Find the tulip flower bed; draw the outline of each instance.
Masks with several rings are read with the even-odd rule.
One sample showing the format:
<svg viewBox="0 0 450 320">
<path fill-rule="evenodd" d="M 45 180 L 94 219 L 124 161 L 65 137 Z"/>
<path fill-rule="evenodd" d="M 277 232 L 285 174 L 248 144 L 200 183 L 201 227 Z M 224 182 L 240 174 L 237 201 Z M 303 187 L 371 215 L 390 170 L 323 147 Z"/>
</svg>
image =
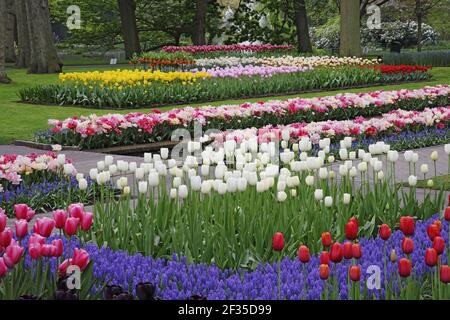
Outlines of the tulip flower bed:
<svg viewBox="0 0 450 320">
<path fill-rule="evenodd" d="M 223 130 L 265 126 L 273 124 L 285 125 L 298 122 L 322 121 L 327 119 L 334 120 L 343 120 L 350 119 L 360 116 L 368 117 L 377 116 L 396 109 L 415 110 L 420 111 L 427 107 L 436 107 L 448 105 L 449 86 L 437 86 L 414 90 L 384 91 L 356 94 L 341 94 L 334 96 L 306 99 L 293 99 L 282 101 L 277 100 L 258 103 L 247 103 L 240 105 L 228 105 L 217 107 L 185 108 L 175 109 L 164 113 L 154 112 L 148 114 L 134 113 L 125 115 L 111 114 L 99 117 L 95 115 L 84 117 L 69 118 L 65 120 L 48 120 L 52 127 L 48 133 L 37 133 L 36 141 L 46 143 L 57 143 L 63 145 L 77 145 L 84 149 L 102 148 L 111 146 L 137 144 L 169 140 L 174 129 L 181 128 L 187 128 L 192 134 L 195 122 L 202 124 L 204 130 L 213 129 Z"/>
<path fill-rule="evenodd" d="M 209 74 L 215 78 L 224 78 L 228 77 L 233 78 L 239 78 L 244 76 L 249 77 L 253 77 L 257 76 L 262 78 L 266 78 L 271 77 L 277 74 L 288 74 L 309 71 L 313 68 L 305 67 L 257 67 L 250 65 L 245 66 L 231 67 L 222 68 L 202 69 L 201 71 Z"/>
<path fill-rule="evenodd" d="M 191 65 L 195 64 L 194 58 L 191 54 L 183 52 L 165 53 L 167 52 L 147 52 L 140 55 L 135 54 L 132 58 L 129 63 L 136 66 L 141 66 L 145 69 L 150 68 L 154 70 L 174 71 L 180 68 L 183 69 Z"/>
<path fill-rule="evenodd" d="M 377 226 L 385 222 L 393 226 L 404 212 L 414 212 L 417 218 L 426 219 L 442 209 L 444 191 L 426 194 L 422 202 L 416 198 L 415 187 L 417 180 L 416 171 L 410 171 L 409 190 L 404 191 L 396 180 L 395 170 L 398 153 L 382 142 L 368 146 L 369 153 L 363 150 L 351 151 L 352 139 L 348 137 L 341 141 L 340 157 L 346 160 L 339 168 L 338 175 L 330 166 L 335 157 L 326 155 L 330 150 L 330 139 L 320 140 L 320 149 L 316 157 L 312 156 L 312 142 L 306 138 L 287 149 L 288 136 L 282 143 L 284 151 L 279 154 L 280 164 L 276 165 L 270 161 L 276 142 L 258 142 L 256 137 L 237 145 L 235 140 L 230 140 L 216 150 L 209 146 L 201 154 L 200 161 L 190 155 L 181 163 L 168 158 L 168 149 L 161 149 L 161 155 L 145 155 L 143 164 L 134 170 L 134 188 L 139 192 L 138 199 L 130 199 L 127 190 L 121 198 L 114 200 L 108 196 L 98 199 L 93 210 L 96 222 L 93 227 L 91 236 L 100 245 L 106 244 L 113 249 L 119 249 L 160 257 L 170 256 L 174 252 L 186 256 L 192 262 L 214 263 L 220 267 L 240 267 L 255 268 L 258 262 L 272 261 L 277 257 L 271 250 L 266 235 L 282 230 L 288 238 L 295 234 L 296 240 L 308 244 L 313 252 L 318 252 L 320 248 L 316 240 L 325 228 L 335 234 L 338 240 L 342 240 L 347 220 L 354 214 L 359 221 L 365 221 L 359 236 L 372 237 Z M 419 154 L 408 151 L 408 161 L 413 161 L 415 169 Z M 109 175 L 108 170 L 99 171 L 94 168 L 93 176 Z M 188 149 L 200 152 L 200 143 L 193 143 Z M 119 184 L 124 190 L 129 180 Z M 379 158 L 389 160 L 385 166 Z M 437 154 L 431 157 L 437 159 Z"/>
<path fill-rule="evenodd" d="M 263 96 L 350 87 L 378 84 L 382 81 L 382 74 L 378 71 L 366 68 L 342 67 L 330 69 L 324 68 L 306 72 L 278 73 L 269 78 L 258 76 L 243 76 L 236 79 L 232 77 L 217 78 L 210 78 L 209 73 L 195 72 L 172 72 L 173 75 L 157 71 L 151 72 L 140 70 L 103 73 L 98 72 L 61 75 L 62 79 L 69 80 L 62 84 L 38 86 L 19 90 L 19 96 L 23 102 L 43 104 L 66 105 L 77 105 L 102 108 L 136 108 L 146 106 L 160 106 L 166 104 L 176 104 L 213 101 L 229 99 Z M 154 81 L 155 76 L 159 81 Z"/>
<path fill-rule="evenodd" d="M 233 45 L 214 45 L 192 46 L 169 46 L 163 47 L 162 51 L 169 53 L 180 52 L 184 52 L 193 54 L 198 55 L 205 55 L 229 53 L 241 53 L 243 52 L 248 53 L 279 52 L 291 50 L 294 48 L 290 45 L 275 45 L 269 44 L 253 45 L 249 45 L 235 44 Z"/>
</svg>

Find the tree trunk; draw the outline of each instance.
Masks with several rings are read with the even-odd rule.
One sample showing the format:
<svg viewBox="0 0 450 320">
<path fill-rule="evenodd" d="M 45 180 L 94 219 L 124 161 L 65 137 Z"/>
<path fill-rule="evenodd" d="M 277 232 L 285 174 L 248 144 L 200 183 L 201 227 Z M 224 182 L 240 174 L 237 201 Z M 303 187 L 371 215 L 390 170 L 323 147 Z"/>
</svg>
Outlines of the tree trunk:
<svg viewBox="0 0 450 320">
<path fill-rule="evenodd" d="M 421 0 L 416 0 L 416 6 L 415 10 L 417 21 L 417 51 L 420 52 L 422 51 L 422 25 L 423 15 L 422 8 L 422 4 Z"/>
<path fill-rule="evenodd" d="M 359 57 L 362 53 L 361 49 L 360 22 L 360 0 L 340 0 L 340 11 L 341 15 L 340 20 L 340 56 L 355 56 Z"/>
<path fill-rule="evenodd" d="M 62 71 L 62 65 L 53 42 L 53 35 L 50 20 L 50 13 L 48 4 L 48 0 L 25 0 L 26 11 L 29 37 L 30 41 L 30 62 L 28 66 L 28 72 L 33 74 L 52 73 L 57 73 Z"/>
<path fill-rule="evenodd" d="M 141 49 L 137 27 L 136 16 L 135 12 L 136 10 L 136 5 L 135 0 L 118 0 L 119 10 L 121 19 L 121 23 L 122 37 L 123 37 L 126 56 L 127 59 L 130 59 L 134 53 L 141 54 Z"/>
<path fill-rule="evenodd" d="M 0 0 L 0 83 L 10 83 L 11 81 L 8 77 L 6 73 L 5 65 L 6 41 L 5 37 L 6 35 L 6 19 L 3 18 L 6 17 L 7 13 L 6 6 L 6 0 Z"/>
<path fill-rule="evenodd" d="M 6 62 L 12 63 L 16 62 L 16 56 L 14 42 L 15 23 L 16 25 L 14 10 L 14 0 L 6 0 L 7 15 L 6 16 L 6 33 L 5 37 L 6 53 Z"/>
<path fill-rule="evenodd" d="M 209 0 L 196 0 L 196 8 L 193 25 L 192 40 L 195 45 L 206 45 L 206 19 Z"/>
<path fill-rule="evenodd" d="M 312 47 L 310 38 L 309 33 L 309 28 L 307 18 L 307 12 L 305 2 L 305 0 L 294 0 L 295 10 L 295 21 L 297 32 L 298 46 L 299 52 L 307 53 L 308 52 L 312 52 Z"/>
<path fill-rule="evenodd" d="M 28 28 L 28 20 L 26 15 L 26 11 L 25 0 L 15 0 L 15 7 L 17 27 L 18 58 L 17 56 L 16 66 L 20 68 L 25 68 L 29 66 L 30 62 L 30 40 Z"/>
</svg>

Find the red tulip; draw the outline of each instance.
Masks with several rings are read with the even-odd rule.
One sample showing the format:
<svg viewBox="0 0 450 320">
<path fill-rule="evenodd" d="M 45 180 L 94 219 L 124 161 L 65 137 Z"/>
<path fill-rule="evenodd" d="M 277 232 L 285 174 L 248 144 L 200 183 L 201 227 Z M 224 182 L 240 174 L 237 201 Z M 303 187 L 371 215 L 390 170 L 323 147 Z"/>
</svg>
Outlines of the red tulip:
<svg viewBox="0 0 450 320">
<path fill-rule="evenodd" d="M 349 219 L 349 222 L 354 222 L 355 223 L 357 227 L 359 227 L 359 223 L 356 217 L 353 217 Z"/>
<path fill-rule="evenodd" d="M 24 248 L 16 244 L 12 244 L 14 245 L 11 245 L 6 248 L 4 256 L 3 256 L 5 264 L 10 268 L 13 268 L 20 260 L 23 254 L 24 250 Z"/>
<path fill-rule="evenodd" d="M 324 264 L 329 265 L 330 261 L 330 257 L 328 252 L 327 251 L 323 251 L 320 255 L 320 264 Z"/>
<path fill-rule="evenodd" d="M 4 275 L 7 273 L 8 269 L 4 261 L 4 258 L 2 257 L 0 257 L 0 277 L 6 276 Z"/>
<path fill-rule="evenodd" d="M 360 281 L 361 277 L 361 272 L 360 267 L 356 265 L 352 265 L 349 269 L 349 275 L 351 280 L 357 282 L 355 281 Z"/>
<path fill-rule="evenodd" d="M 433 224 L 437 226 L 440 232 L 442 229 L 442 222 L 438 219 L 434 221 Z"/>
<path fill-rule="evenodd" d="M 61 239 L 57 239 L 52 241 L 52 244 L 55 249 L 55 252 L 51 255 L 55 257 L 60 257 L 62 255 L 63 251 L 63 243 Z"/>
<path fill-rule="evenodd" d="M 81 222 L 82 218 L 82 217 L 84 213 L 84 205 L 80 203 L 75 203 L 77 204 L 73 204 L 69 205 L 68 210 L 68 212 L 70 216 L 71 217 L 80 219 Z"/>
<path fill-rule="evenodd" d="M 440 281 L 446 284 L 450 283 L 450 266 L 448 265 L 442 265 L 440 268 Z"/>
<path fill-rule="evenodd" d="M 278 233 L 275 233 L 272 240 L 272 244 L 273 250 L 278 251 L 282 251 L 284 247 L 284 237 L 282 233 L 280 232 L 276 232 Z"/>
<path fill-rule="evenodd" d="M 402 216 L 400 219 L 400 228 L 402 232 L 403 232 L 405 236 L 410 236 L 414 234 L 415 228 L 415 222 L 413 217 L 409 216 Z"/>
<path fill-rule="evenodd" d="M 398 270 L 401 277 L 409 277 L 411 274 L 412 269 L 412 265 L 411 261 L 405 258 L 403 258 L 399 260 L 398 265 Z"/>
<path fill-rule="evenodd" d="M 350 240 L 354 240 L 357 238 L 358 230 L 358 224 L 354 221 L 349 221 L 345 226 L 345 233 L 346 239 Z"/>
<path fill-rule="evenodd" d="M 352 247 L 352 243 L 350 242 L 345 242 L 342 246 L 343 251 L 343 255 L 345 258 L 346 259 L 352 259 L 353 257 Z"/>
<path fill-rule="evenodd" d="M 428 226 L 426 232 L 427 230 L 427 234 L 431 241 L 433 241 L 436 236 L 440 236 L 440 231 L 439 226 L 433 223 Z"/>
<path fill-rule="evenodd" d="M 63 229 L 68 216 L 67 212 L 63 210 L 57 210 L 53 212 L 53 218 L 55 222 L 55 227 L 58 229 Z"/>
<path fill-rule="evenodd" d="M 379 235 L 382 240 L 386 241 L 390 238 L 391 234 L 391 230 L 389 226 L 386 224 L 382 224 L 380 227 L 379 231 Z"/>
<path fill-rule="evenodd" d="M 28 233 L 28 223 L 26 220 L 22 219 L 20 220 L 16 220 L 15 223 L 15 228 L 16 236 L 19 238 L 24 238 Z"/>
<path fill-rule="evenodd" d="M 425 261 L 428 266 L 431 267 L 435 266 L 437 264 L 438 256 L 436 250 L 433 248 L 427 248 L 425 254 Z"/>
<path fill-rule="evenodd" d="M 51 219 L 47 217 L 44 217 L 37 220 L 35 224 L 35 232 L 42 236 L 46 238 L 50 236 L 55 226 L 55 220 Z"/>
<path fill-rule="evenodd" d="M 405 237 L 402 241 L 402 249 L 405 254 L 411 254 L 414 250 L 414 243 L 412 239 L 410 238 Z"/>
<path fill-rule="evenodd" d="M 433 247 L 436 251 L 438 255 L 440 255 L 444 252 L 445 248 L 445 241 L 442 237 L 438 236 L 434 238 L 433 243 Z"/>
<path fill-rule="evenodd" d="M 330 260 L 335 263 L 338 263 L 342 261 L 343 257 L 343 253 L 342 246 L 340 243 L 336 242 L 332 245 L 330 252 Z"/>
<path fill-rule="evenodd" d="M 90 261 L 89 256 L 89 254 L 83 249 L 81 249 L 75 248 L 72 260 L 72 264 L 77 265 L 81 270 L 82 272 L 87 267 Z"/>
<path fill-rule="evenodd" d="M 446 208 L 444 213 L 444 217 L 446 221 L 450 221 L 450 206 Z"/>
<path fill-rule="evenodd" d="M 87 231 L 91 228 L 93 221 L 93 213 L 91 212 L 87 212 L 83 214 L 81 222 L 81 230 L 86 231 Z"/>
<path fill-rule="evenodd" d="M 80 219 L 71 217 L 66 220 L 66 221 L 64 229 L 65 233 L 69 236 L 76 234 L 79 222 L 79 220 Z"/>
<path fill-rule="evenodd" d="M 328 232 L 323 232 L 321 237 L 322 241 L 322 243 L 323 247 L 327 248 L 331 246 L 332 242 L 331 234 Z"/>
<path fill-rule="evenodd" d="M 319 273 L 320 279 L 325 280 L 327 280 L 329 276 L 329 266 L 326 264 L 321 264 L 319 267 Z"/>
<path fill-rule="evenodd" d="M 0 232 L 0 246 L 7 247 L 8 247 L 11 242 L 13 235 L 13 234 L 10 228 L 6 227 L 3 232 Z"/>
<path fill-rule="evenodd" d="M 0 208 L 0 232 L 3 232 L 7 224 L 7 217 L 4 210 Z"/>
<path fill-rule="evenodd" d="M 352 254 L 353 258 L 357 259 L 361 258 L 362 254 L 362 250 L 360 244 L 353 244 L 352 247 Z"/>
<path fill-rule="evenodd" d="M 29 253 L 31 257 L 31 258 L 35 260 L 40 258 L 41 256 L 42 246 L 40 243 L 36 242 L 34 243 L 29 243 L 28 248 Z"/>
<path fill-rule="evenodd" d="M 306 246 L 302 245 L 301 245 L 298 250 L 298 256 L 299 260 L 303 263 L 308 263 L 310 260 L 310 254 L 309 250 Z"/>
</svg>

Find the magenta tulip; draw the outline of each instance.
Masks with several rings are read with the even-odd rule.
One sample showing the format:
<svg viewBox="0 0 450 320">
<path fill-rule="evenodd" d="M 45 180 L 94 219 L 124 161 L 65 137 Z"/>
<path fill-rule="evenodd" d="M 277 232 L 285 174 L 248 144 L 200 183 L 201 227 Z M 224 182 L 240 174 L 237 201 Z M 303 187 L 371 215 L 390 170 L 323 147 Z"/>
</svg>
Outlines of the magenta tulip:
<svg viewBox="0 0 450 320">
<path fill-rule="evenodd" d="M 80 203 L 75 203 L 77 204 L 73 204 L 69 205 L 68 210 L 70 217 L 76 218 L 80 219 L 81 222 L 82 218 L 82 217 L 84 213 L 84 205 Z"/>
<path fill-rule="evenodd" d="M 7 266 L 4 261 L 4 258 L 2 257 L 0 257 L 0 277 L 2 277 L 6 274 L 8 270 Z"/>
<path fill-rule="evenodd" d="M 45 244 L 46 240 L 45 238 L 40 235 L 36 233 L 35 233 L 31 235 L 29 240 L 29 244 L 34 243 L 32 244 L 37 243 L 41 245 Z"/>
<path fill-rule="evenodd" d="M 53 212 L 53 218 L 55 222 L 55 227 L 58 229 L 63 229 L 68 216 L 67 212 L 63 210 L 57 210 Z"/>
<path fill-rule="evenodd" d="M 14 210 L 16 215 L 16 219 L 21 220 L 19 219 L 24 219 L 28 221 L 32 220 L 35 214 L 35 211 L 28 207 L 28 205 L 24 204 L 17 204 L 15 205 L 14 206 Z"/>
<path fill-rule="evenodd" d="M 51 257 L 52 255 L 52 250 L 53 246 L 49 244 L 45 244 L 41 246 L 41 255 L 45 257 Z"/>
<path fill-rule="evenodd" d="M 72 264 L 77 265 L 83 272 L 90 262 L 89 255 L 86 250 L 75 248 L 72 260 Z"/>
<path fill-rule="evenodd" d="M 34 227 L 35 232 L 42 236 L 46 238 L 50 236 L 55 226 L 55 220 L 52 219 L 47 217 L 44 217 L 37 220 Z"/>
<path fill-rule="evenodd" d="M 15 223 L 15 228 L 16 236 L 19 238 L 24 238 L 28 233 L 28 222 L 24 219 L 20 219 L 22 220 L 16 220 Z"/>
<path fill-rule="evenodd" d="M 7 224 L 7 217 L 4 210 L 0 208 L 0 232 L 3 232 Z"/>
<path fill-rule="evenodd" d="M 20 260 L 23 254 L 24 250 L 24 248 L 16 244 L 14 244 L 7 247 L 4 256 L 3 256 L 5 264 L 10 268 L 13 268 Z"/>
<path fill-rule="evenodd" d="M 6 227 L 3 232 L 0 232 L 0 246 L 6 247 L 5 248 L 9 246 L 11 242 L 13 234 L 10 228 Z"/>
<path fill-rule="evenodd" d="M 41 258 L 42 246 L 40 243 L 36 242 L 34 243 L 29 243 L 28 248 L 29 253 L 31 258 L 34 260 Z"/>
<path fill-rule="evenodd" d="M 81 228 L 83 231 L 87 231 L 91 228 L 93 221 L 93 213 L 91 212 L 87 212 L 83 214 L 81 222 Z"/>
<path fill-rule="evenodd" d="M 66 274 L 67 269 L 69 265 L 69 262 L 71 265 L 71 259 L 69 260 L 67 259 L 63 261 L 58 267 L 58 271 L 61 276 L 65 276 Z"/>
<path fill-rule="evenodd" d="M 52 244 L 55 249 L 54 255 L 53 253 L 52 256 L 56 257 L 60 257 L 63 253 L 63 243 L 61 239 L 57 239 L 52 241 Z"/>
<path fill-rule="evenodd" d="M 66 221 L 64 229 L 65 233 L 69 236 L 76 234 L 79 223 L 80 220 L 77 218 L 71 217 L 66 220 Z"/>
</svg>

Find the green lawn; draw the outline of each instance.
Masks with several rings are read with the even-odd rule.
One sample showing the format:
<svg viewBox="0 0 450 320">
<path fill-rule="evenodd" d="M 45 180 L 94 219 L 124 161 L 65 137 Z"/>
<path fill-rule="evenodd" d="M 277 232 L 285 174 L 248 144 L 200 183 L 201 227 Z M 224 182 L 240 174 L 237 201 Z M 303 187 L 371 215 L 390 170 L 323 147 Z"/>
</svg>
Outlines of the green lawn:
<svg viewBox="0 0 450 320">
<path fill-rule="evenodd" d="M 56 74 L 50 75 L 28 75 L 24 70 L 10 69 L 7 73 L 14 82 L 10 85 L 0 85 L 0 111 L 2 115 L 0 118 L 0 144 L 6 144 L 10 143 L 16 139 L 31 139 L 37 130 L 45 130 L 47 127 L 47 122 L 48 118 L 63 119 L 72 116 L 89 115 L 87 114 L 95 113 L 99 115 L 113 112 L 118 113 L 125 113 L 133 111 L 148 111 L 148 108 L 140 109 L 114 111 L 102 109 L 90 109 L 75 107 L 66 107 L 23 104 L 18 102 L 17 92 L 22 88 L 39 84 L 45 84 L 56 83 L 58 77 Z M 450 68 L 436 68 L 432 70 L 433 80 L 426 82 L 385 86 L 348 90 L 343 90 L 346 92 L 367 92 L 381 89 L 390 90 L 405 88 L 413 89 L 422 87 L 426 85 L 450 84 Z M 275 97 L 275 99 L 283 99 L 297 97 L 308 97 L 332 95 L 343 91 L 329 91 L 325 92 L 289 96 Z M 246 101 L 263 101 L 272 99 L 273 98 L 265 98 L 238 100 L 220 101 L 209 104 L 216 105 L 236 103 L 240 103 Z M 95 69 L 91 67 L 68 67 L 64 69 L 65 72 L 78 71 L 85 71 Z M 174 107 L 165 107 L 160 110 L 167 110 Z"/>
</svg>

